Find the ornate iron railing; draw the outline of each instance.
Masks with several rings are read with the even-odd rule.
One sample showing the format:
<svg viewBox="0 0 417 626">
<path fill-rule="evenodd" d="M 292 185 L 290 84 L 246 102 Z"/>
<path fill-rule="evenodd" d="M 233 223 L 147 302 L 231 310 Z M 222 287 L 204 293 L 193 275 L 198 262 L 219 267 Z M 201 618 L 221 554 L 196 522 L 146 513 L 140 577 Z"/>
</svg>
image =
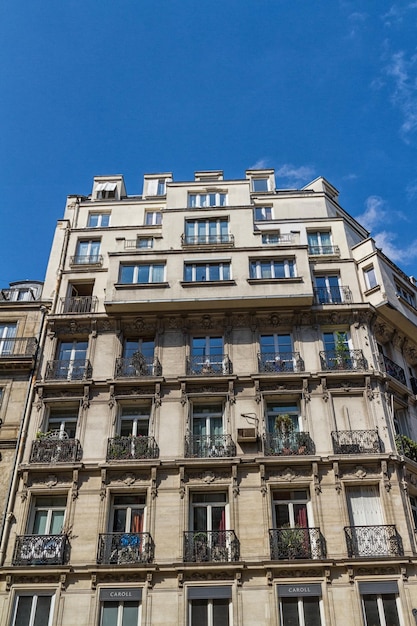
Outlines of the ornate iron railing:
<svg viewBox="0 0 417 626">
<path fill-rule="evenodd" d="M 62 565 L 66 563 L 68 559 L 68 539 L 64 533 L 59 535 L 27 535 L 17 536 L 12 561 L 13 565 Z"/>
<path fill-rule="evenodd" d="M 269 529 L 271 560 L 313 559 L 322 559 L 326 557 L 326 549 L 324 537 L 322 535 L 319 528 L 286 527 L 284 528 Z"/>
<path fill-rule="evenodd" d="M 191 236 L 182 234 L 181 238 L 181 242 L 183 246 L 204 245 L 234 245 L 234 237 L 232 234 L 214 235 L 205 235 Z"/>
<path fill-rule="evenodd" d="M 319 352 L 322 370 L 347 370 L 351 371 L 358 370 L 363 370 L 367 369 L 367 363 L 364 357 L 362 350 L 331 350 L 327 351 L 321 351 Z"/>
<path fill-rule="evenodd" d="M 162 368 L 158 359 L 153 356 L 146 356 L 139 352 L 138 352 L 129 358 L 116 358 L 115 378 L 119 378 L 126 377 L 130 378 L 134 377 L 151 376 L 162 376 Z"/>
<path fill-rule="evenodd" d="M 381 525 L 377 526 L 353 526 L 344 528 L 347 546 L 348 557 L 367 557 L 390 556 L 403 556 L 403 549 L 401 539 L 398 534 L 395 525 Z"/>
<path fill-rule="evenodd" d="M 187 358 L 186 365 L 186 371 L 187 375 L 208 376 L 219 376 L 232 374 L 233 370 L 231 361 L 227 355 L 214 355 L 209 357 L 201 356 L 191 356 Z"/>
<path fill-rule="evenodd" d="M 349 431 L 332 431 L 331 433 L 333 444 L 333 449 L 335 454 L 354 454 L 377 453 L 381 452 L 381 443 L 377 430 L 351 430 Z"/>
<path fill-rule="evenodd" d="M 273 352 L 269 353 L 258 353 L 258 371 L 261 373 L 276 373 L 299 372 L 304 371 L 304 362 L 300 356 L 299 352 Z"/>
<path fill-rule="evenodd" d="M 340 255 L 340 251 L 339 246 L 327 245 L 323 246 L 315 245 L 311 246 L 311 244 L 308 248 L 308 254 L 311 255 Z"/>
<path fill-rule="evenodd" d="M 405 435 L 397 434 L 395 438 L 397 449 L 399 454 L 417 463 L 417 442 L 406 436 Z"/>
<path fill-rule="evenodd" d="M 336 287 L 315 287 L 314 292 L 315 304 L 350 304 L 352 301 L 352 294 L 350 288 L 347 286 L 340 286 Z"/>
<path fill-rule="evenodd" d="M 70 381 L 90 379 L 92 376 L 92 368 L 89 360 L 81 359 L 76 359 L 74 360 L 60 360 L 48 361 L 46 366 L 45 377 L 46 380 L 66 380 Z"/>
<path fill-rule="evenodd" d="M 32 357 L 36 353 L 37 341 L 35 337 L 24 337 L 18 338 L 12 337 L 10 338 L 0 338 L 0 358 L 11 357 Z"/>
<path fill-rule="evenodd" d="M 103 256 L 99 254 L 95 254 L 93 255 L 76 255 L 70 257 L 70 265 L 102 265 L 103 261 Z"/>
<path fill-rule="evenodd" d="M 158 458 L 159 453 L 159 449 L 154 438 L 149 436 L 121 436 L 108 439 L 106 460 L 109 461 L 130 460 L 141 459 L 153 459 Z"/>
<path fill-rule="evenodd" d="M 30 463 L 68 463 L 75 462 L 81 459 L 81 451 L 80 442 L 76 439 L 56 439 L 42 438 L 33 441 L 30 456 Z"/>
<path fill-rule="evenodd" d="M 154 557 L 154 545 L 150 534 L 146 532 L 136 533 L 119 533 L 109 533 L 99 534 L 97 558 L 97 563 L 115 565 L 139 563 L 149 563 L 153 561 Z"/>
<path fill-rule="evenodd" d="M 315 450 L 314 442 L 312 440 L 308 432 L 291 432 L 287 434 L 266 433 L 263 438 L 264 446 L 264 456 L 298 456 L 314 454 Z"/>
<path fill-rule="evenodd" d="M 227 457 L 232 457 L 236 455 L 236 447 L 230 435 L 228 434 L 222 434 L 218 435 L 187 435 L 185 443 L 185 456 L 188 457 L 206 458 Z"/>
<path fill-rule="evenodd" d="M 238 561 L 240 557 L 240 549 L 239 542 L 233 530 L 221 530 L 217 531 L 190 531 L 184 533 L 184 562 L 229 562 Z"/>
<path fill-rule="evenodd" d="M 98 298 L 94 296 L 77 296 L 75 297 L 71 297 L 61 298 L 60 301 L 61 305 L 60 312 L 66 314 L 83 314 L 88 313 L 95 312 L 98 300 Z"/>
<path fill-rule="evenodd" d="M 406 386 L 406 379 L 404 369 L 386 356 L 382 354 L 384 368 L 386 373 Z"/>
</svg>

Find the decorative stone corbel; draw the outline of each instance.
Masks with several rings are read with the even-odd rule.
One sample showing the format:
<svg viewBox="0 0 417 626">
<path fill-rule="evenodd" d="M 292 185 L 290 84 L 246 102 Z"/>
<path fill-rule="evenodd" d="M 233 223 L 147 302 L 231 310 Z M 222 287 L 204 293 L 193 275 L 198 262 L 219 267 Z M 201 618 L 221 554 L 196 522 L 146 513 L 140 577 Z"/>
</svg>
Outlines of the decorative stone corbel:
<svg viewBox="0 0 417 626">
<path fill-rule="evenodd" d="M 108 404 L 110 409 L 113 409 L 116 403 L 115 396 L 115 387 L 114 385 L 110 385 L 109 395 L 109 399 Z"/>
<path fill-rule="evenodd" d="M 147 572 L 146 577 L 147 588 L 150 589 L 154 588 L 153 587 L 153 573 L 151 572 Z"/>
<path fill-rule="evenodd" d="M 72 486 L 72 491 L 71 496 L 73 501 L 77 499 L 78 497 L 78 469 L 74 469 L 73 471 Z"/>
<path fill-rule="evenodd" d="M 91 576 L 91 586 L 92 590 L 96 590 L 97 584 L 97 575 L 96 573 L 92 573 Z"/>
<path fill-rule="evenodd" d="M 320 480 L 319 473 L 318 464 L 317 462 L 313 462 L 312 464 L 313 480 L 315 492 L 318 496 L 321 492 Z"/>
<path fill-rule="evenodd" d="M 235 578 L 237 586 L 240 587 L 242 586 L 242 573 L 239 571 L 238 570 L 235 574 Z"/>
<path fill-rule="evenodd" d="M 261 401 L 262 397 L 261 393 L 259 380 L 255 380 L 255 401 L 259 404 Z"/>
<path fill-rule="evenodd" d="M 333 469 L 335 481 L 335 488 L 338 494 L 340 494 L 342 490 L 341 480 L 340 479 L 339 464 L 336 460 L 334 463 L 333 461 Z"/>
<path fill-rule="evenodd" d="M 349 583 L 354 584 L 354 571 L 353 567 L 348 567 L 347 570 L 348 575 L 349 579 Z"/>
<path fill-rule="evenodd" d="M 154 500 L 157 496 L 157 468 L 152 466 L 151 471 L 151 496 Z"/>
<path fill-rule="evenodd" d="M 305 401 L 310 401 L 311 399 L 311 395 L 309 391 L 308 382 L 308 380 L 307 379 L 303 379 L 303 385 L 302 392 L 302 396 Z"/>
<path fill-rule="evenodd" d="M 60 574 L 59 581 L 61 588 L 61 589 L 65 591 L 66 590 L 67 580 L 67 576 L 64 572 L 64 574 Z"/>
<path fill-rule="evenodd" d="M 407 569 L 405 566 L 401 566 L 401 568 L 400 568 L 402 580 L 405 582 L 408 582 L 408 576 Z"/>
<path fill-rule="evenodd" d="M 12 576 L 9 574 L 10 575 L 6 575 L 6 591 L 9 592 L 11 588 L 12 582 Z"/>
<path fill-rule="evenodd" d="M 371 384 L 371 380 L 369 376 L 366 376 L 365 379 L 365 383 L 366 393 L 368 400 L 372 401 L 374 399 L 374 395 Z"/>
<path fill-rule="evenodd" d="M 156 407 L 160 407 L 161 405 L 161 385 L 158 381 L 158 383 L 155 383 L 155 389 L 154 402 Z"/>
<path fill-rule="evenodd" d="M 82 402 L 82 406 L 83 410 L 84 410 L 88 409 L 90 405 L 89 390 L 89 386 L 85 384 L 84 389 Z"/>
<path fill-rule="evenodd" d="M 184 573 L 181 571 L 179 571 L 177 575 L 178 588 L 182 589 L 184 584 Z"/>
<path fill-rule="evenodd" d="M 185 471 L 184 466 L 180 466 L 179 470 L 180 486 L 179 493 L 182 500 L 185 496 Z"/>
<path fill-rule="evenodd" d="M 261 487 L 260 489 L 263 496 L 266 496 L 267 492 L 266 478 L 265 471 L 265 465 L 261 463 L 260 468 Z"/>
<path fill-rule="evenodd" d="M 273 582 L 273 575 L 271 570 L 267 570 L 266 572 L 266 576 L 267 584 L 268 586 L 272 586 Z"/>
<path fill-rule="evenodd" d="M 387 461 L 382 460 L 381 463 L 381 470 L 383 479 L 383 483 L 386 491 L 389 492 L 391 488 L 391 486 L 389 474 L 389 470 L 388 466 Z"/>
<path fill-rule="evenodd" d="M 181 386 L 181 405 L 184 406 L 187 404 L 186 384 L 187 383 L 183 382 L 182 381 Z"/>
<path fill-rule="evenodd" d="M 28 496 L 28 486 L 29 478 L 28 471 L 24 471 L 22 475 L 22 480 L 23 486 L 21 494 L 21 500 L 22 502 L 26 501 L 26 500 Z"/>
<path fill-rule="evenodd" d="M 234 497 L 238 497 L 236 496 L 239 495 L 238 474 L 237 469 L 237 465 L 232 465 L 232 489 Z"/>
<path fill-rule="evenodd" d="M 228 399 L 231 405 L 236 403 L 236 396 L 234 386 L 234 382 L 231 380 L 230 379 L 228 386 Z"/>
<path fill-rule="evenodd" d="M 324 571 L 325 578 L 326 584 L 331 584 L 331 569 L 329 568 L 325 568 Z"/>
<path fill-rule="evenodd" d="M 100 499 L 103 501 L 106 497 L 106 491 L 107 475 L 106 469 L 102 469 L 101 472 L 101 482 L 100 495 Z"/>
<path fill-rule="evenodd" d="M 329 399 L 329 394 L 327 386 L 327 382 L 326 378 L 322 378 L 321 380 L 322 394 L 323 399 L 326 403 Z"/>
</svg>

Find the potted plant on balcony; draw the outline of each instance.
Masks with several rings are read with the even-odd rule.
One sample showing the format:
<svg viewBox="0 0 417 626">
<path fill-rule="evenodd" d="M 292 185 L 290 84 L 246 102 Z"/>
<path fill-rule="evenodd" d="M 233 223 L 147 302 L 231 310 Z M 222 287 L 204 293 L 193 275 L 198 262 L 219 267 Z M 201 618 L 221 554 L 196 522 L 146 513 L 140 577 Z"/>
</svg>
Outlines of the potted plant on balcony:
<svg viewBox="0 0 417 626">
<path fill-rule="evenodd" d="M 308 558 L 309 556 L 309 551 L 308 536 L 306 533 L 306 529 L 298 526 L 290 527 L 290 525 L 280 528 L 278 543 L 279 553 L 280 557 L 285 559 Z"/>
<path fill-rule="evenodd" d="M 336 369 L 351 369 L 351 362 L 350 351 L 348 346 L 346 342 L 346 334 L 342 332 L 336 332 L 335 351 L 335 355 L 334 364 Z"/>
<path fill-rule="evenodd" d="M 293 421 L 291 417 L 288 413 L 283 413 L 275 416 L 275 433 L 279 441 L 279 444 L 282 445 L 282 454 L 287 455 L 292 454 L 291 443 L 291 438 L 294 431 L 294 425 Z"/>
<path fill-rule="evenodd" d="M 149 371 L 149 366 L 144 355 L 139 351 L 137 351 L 132 355 L 131 360 L 132 365 L 136 373 L 140 376 L 149 376 L 150 372 Z"/>
</svg>

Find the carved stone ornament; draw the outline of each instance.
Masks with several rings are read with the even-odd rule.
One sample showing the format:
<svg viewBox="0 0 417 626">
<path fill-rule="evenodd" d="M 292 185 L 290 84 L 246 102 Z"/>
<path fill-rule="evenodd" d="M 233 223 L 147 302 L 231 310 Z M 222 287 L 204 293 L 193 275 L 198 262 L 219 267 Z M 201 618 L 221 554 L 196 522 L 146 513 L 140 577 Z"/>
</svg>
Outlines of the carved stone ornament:
<svg viewBox="0 0 417 626">
<path fill-rule="evenodd" d="M 362 479 L 363 479 L 367 476 L 367 472 L 366 471 L 363 467 L 359 466 L 358 466 L 355 471 L 354 474 L 357 478 Z"/>
<path fill-rule="evenodd" d="M 203 482 L 207 484 L 210 484 L 217 481 L 222 480 L 230 480 L 230 474 L 225 472 L 216 472 L 209 470 L 201 472 L 190 472 L 188 475 L 190 481 L 196 481 Z"/>
<path fill-rule="evenodd" d="M 278 570 L 275 572 L 275 576 L 281 578 L 286 578 L 290 579 L 297 578 L 302 578 L 306 577 L 311 578 L 318 578 L 323 579 L 323 573 L 322 569 L 314 569 L 306 567 L 305 569 L 296 569 L 298 570 L 286 569 Z"/>
<path fill-rule="evenodd" d="M 127 473 L 125 474 L 119 478 L 119 482 L 123 482 L 125 485 L 129 486 L 133 485 L 136 481 L 136 476 L 132 473 Z"/>
</svg>

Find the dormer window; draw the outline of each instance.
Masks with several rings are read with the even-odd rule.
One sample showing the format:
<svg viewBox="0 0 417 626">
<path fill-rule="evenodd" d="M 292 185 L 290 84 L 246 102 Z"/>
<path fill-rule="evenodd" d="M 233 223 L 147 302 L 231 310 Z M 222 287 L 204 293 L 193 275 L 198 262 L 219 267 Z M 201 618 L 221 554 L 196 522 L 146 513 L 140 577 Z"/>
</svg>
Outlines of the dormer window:
<svg viewBox="0 0 417 626">
<path fill-rule="evenodd" d="M 193 208 L 216 207 L 222 207 L 227 205 L 227 194 L 220 192 L 213 192 L 207 193 L 190 193 L 188 197 L 188 207 Z"/>
<path fill-rule="evenodd" d="M 108 199 L 112 199 L 116 198 L 116 193 L 117 183 L 108 182 L 104 183 L 98 183 L 96 186 L 96 198 L 100 200 Z"/>
<path fill-rule="evenodd" d="M 269 179 L 265 177 L 266 178 L 253 178 L 252 181 L 252 188 L 253 192 L 268 192 L 269 190 Z"/>
</svg>

